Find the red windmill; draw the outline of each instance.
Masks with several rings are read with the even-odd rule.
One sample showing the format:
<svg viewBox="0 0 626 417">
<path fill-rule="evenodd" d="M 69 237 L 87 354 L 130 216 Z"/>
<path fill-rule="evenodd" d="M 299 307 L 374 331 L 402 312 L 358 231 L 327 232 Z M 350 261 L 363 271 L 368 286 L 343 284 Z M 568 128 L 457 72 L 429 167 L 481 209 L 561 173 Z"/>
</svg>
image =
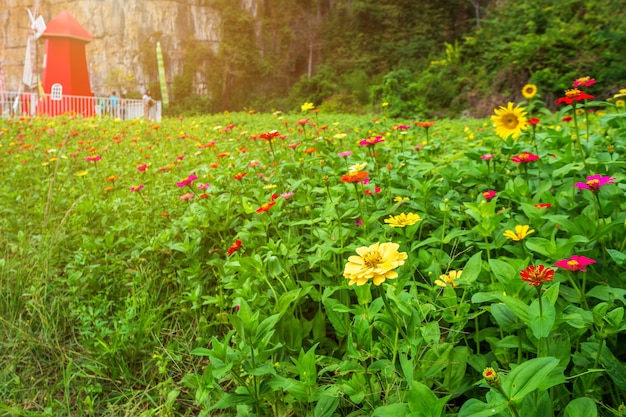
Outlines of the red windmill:
<svg viewBox="0 0 626 417">
<path fill-rule="evenodd" d="M 90 116 L 95 114 L 93 94 L 91 90 L 85 47 L 93 38 L 79 22 L 68 11 L 63 11 L 49 22 L 41 37 L 46 39 L 44 60 L 42 72 L 42 82 L 44 91 L 46 95 L 40 103 L 38 111 L 52 116 L 70 112 Z M 68 96 L 81 96 L 86 98 L 68 97 Z"/>
</svg>

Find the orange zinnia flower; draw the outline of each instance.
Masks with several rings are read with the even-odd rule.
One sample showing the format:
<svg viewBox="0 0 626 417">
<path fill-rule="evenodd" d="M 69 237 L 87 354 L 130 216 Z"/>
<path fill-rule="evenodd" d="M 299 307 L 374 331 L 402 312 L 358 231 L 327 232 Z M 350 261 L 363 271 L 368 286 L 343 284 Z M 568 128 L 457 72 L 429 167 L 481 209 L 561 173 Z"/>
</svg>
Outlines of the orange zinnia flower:
<svg viewBox="0 0 626 417">
<path fill-rule="evenodd" d="M 354 172 L 346 174 L 341 177 L 341 181 L 351 183 L 355 183 L 363 180 L 368 177 L 368 172 L 364 171 L 360 171 L 358 172 Z"/>
<path fill-rule="evenodd" d="M 272 201 L 270 202 L 265 204 L 256 210 L 257 213 L 261 213 L 269 211 L 269 209 L 275 205 L 276 203 L 276 201 Z"/>
</svg>

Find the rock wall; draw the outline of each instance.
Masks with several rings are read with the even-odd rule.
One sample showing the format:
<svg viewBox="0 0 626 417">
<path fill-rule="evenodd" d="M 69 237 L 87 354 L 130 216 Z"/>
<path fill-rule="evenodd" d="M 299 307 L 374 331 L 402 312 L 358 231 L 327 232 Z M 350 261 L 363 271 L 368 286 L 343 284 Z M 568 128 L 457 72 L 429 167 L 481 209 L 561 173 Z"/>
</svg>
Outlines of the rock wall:
<svg viewBox="0 0 626 417">
<path fill-rule="evenodd" d="M 220 19 L 219 12 L 210 6 L 211 0 L 42 0 L 39 12 L 47 22 L 63 10 L 67 10 L 93 37 L 93 41 L 87 45 L 87 58 L 90 65 L 92 89 L 97 95 L 107 93 L 105 84 L 112 71 L 122 71 L 134 77 L 135 91 L 143 91 L 149 81 L 156 81 L 146 74 L 142 62 L 142 47 L 144 56 L 148 47 L 154 51 L 156 47 L 155 40 L 160 40 L 166 63 L 166 79 L 171 84 L 175 74 L 181 73 L 185 55 L 182 45 L 192 40 L 206 45 L 216 51 L 219 44 L 219 31 Z M 16 90 L 20 87 L 29 23 L 27 8 L 32 10 L 35 0 L 1 0 L 3 5 L 0 9 L 0 59 L 3 65 L 7 90 Z M 43 40 L 38 40 L 38 68 L 42 68 Z M 254 0 L 245 0 L 246 9 L 252 11 L 256 8 Z"/>
</svg>

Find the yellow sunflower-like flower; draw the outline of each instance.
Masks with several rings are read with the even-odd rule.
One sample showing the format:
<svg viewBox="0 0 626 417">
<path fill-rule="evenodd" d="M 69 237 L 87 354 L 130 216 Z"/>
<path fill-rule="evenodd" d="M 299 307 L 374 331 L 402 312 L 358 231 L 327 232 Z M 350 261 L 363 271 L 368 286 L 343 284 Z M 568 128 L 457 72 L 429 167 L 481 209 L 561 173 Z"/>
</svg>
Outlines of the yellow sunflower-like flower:
<svg viewBox="0 0 626 417">
<path fill-rule="evenodd" d="M 506 230 L 503 235 L 506 237 L 515 241 L 520 241 L 536 231 L 534 229 L 530 229 L 530 225 L 515 225 L 515 231 L 510 230 Z"/>
<path fill-rule="evenodd" d="M 501 106 L 497 109 L 494 110 L 495 114 L 491 116 L 491 120 L 495 123 L 495 133 L 502 138 L 505 139 L 512 135 L 515 138 L 521 134 L 522 130 L 526 128 L 527 124 L 526 113 L 524 109 L 519 106 L 513 107 L 513 103 L 509 101 L 507 107 Z"/>
<path fill-rule="evenodd" d="M 306 112 L 315 108 L 314 104 L 310 102 L 305 102 L 301 107 L 301 111 L 304 112 Z"/>
<path fill-rule="evenodd" d="M 462 274 L 462 270 L 452 270 L 445 274 L 440 275 L 440 279 L 434 280 L 436 285 L 441 287 L 445 287 L 449 285 L 455 288 L 459 286 L 459 284 L 455 282 Z"/>
<path fill-rule="evenodd" d="M 404 252 L 398 252 L 399 245 L 391 241 L 386 243 L 376 243 L 368 247 L 361 247 L 356 249 L 357 256 L 350 256 L 344 270 L 344 277 L 350 280 L 348 284 L 353 285 L 361 286 L 365 284 L 372 278 L 375 285 L 379 286 L 387 279 L 396 279 L 398 275 L 395 269 L 403 264 L 408 255 Z"/>
<path fill-rule="evenodd" d="M 412 225 L 422 220 L 420 216 L 416 214 L 412 213 L 402 213 L 396 216 L 392 216 L 384 220 L 384 222 L 389 224 L 392 227 L 400 227 L 400 228 Z"/>
<path fill-rule="evenodd" d="M 526 84 L 522 89 L 522 93 L 525 98 L 529 100 L 533 98 L 534 98 L 537 93 L 537 89 L 536 85 L 532 84 Z"/>
<path fill-rule="evenodd" d="M 620 99 L 615 101 L 615 106 L 618 107 L 624 107 L 626 104 L 626 102 L 624 100 Z"/>
</svg>

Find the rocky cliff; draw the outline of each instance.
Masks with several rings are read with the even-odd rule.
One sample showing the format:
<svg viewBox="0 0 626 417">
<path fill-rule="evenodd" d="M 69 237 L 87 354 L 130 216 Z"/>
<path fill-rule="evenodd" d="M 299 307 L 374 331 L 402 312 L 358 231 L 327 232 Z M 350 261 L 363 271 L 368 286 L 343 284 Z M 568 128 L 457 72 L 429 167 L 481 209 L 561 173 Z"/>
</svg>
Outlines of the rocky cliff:
<svg viewBox="0 0 626 417">
<path fill-rule="evenodd" d="M 47 22 L 65 9 L 93 36 L 93 41 L 87 45 L 87 58 L 90 66 L 92 89 L 96 94 L 104 94 L 109 87 L 111 77 L 123 73 L 130 91 L 143 91 L 149 81 L 154 81 L 154 75 L 148 74 L 146 68 L 146 59 L 153 60 L 156 40 L 161 41 L 166 63 L 166 78 L 170 84 L 175 75 L 181 72 L 185 57 L 185 45 L 194 40 L 196 45 L 201 44 L 216 51 L 220 40 L 220 13 L 210 6 L 211 0 L 41 0 L 39 12 Z M 2 0 L 3 5 L 0 9 L 0 59 L 3 64 L 7 90 L 17 90 L 20 86 L 29 21 L 26 9 L 33 9 L 35 0 Z M 241 0 L 242 8 L 255 15 L 256 7 L 255 0 Z M 43 40 L 38 40 L 38 67 L 41 68 Z"/>
</svg>

